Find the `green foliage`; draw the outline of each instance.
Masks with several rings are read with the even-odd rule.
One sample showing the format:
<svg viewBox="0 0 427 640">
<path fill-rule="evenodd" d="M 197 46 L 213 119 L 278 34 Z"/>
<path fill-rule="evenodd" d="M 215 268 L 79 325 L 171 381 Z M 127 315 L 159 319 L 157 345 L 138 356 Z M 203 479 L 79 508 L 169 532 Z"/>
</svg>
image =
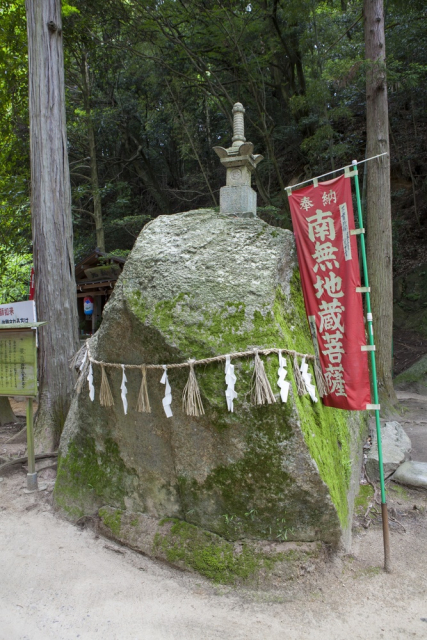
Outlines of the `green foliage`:
<svg viewBox="0 0 427 640">
<path fill-rule="evenodd" d="M 363 24 L 360 1 L 264 2 L 207 3 L 203 0 L 165 1 L 153 5 L 142 0 L 77 0 L 62 3 L 68 131 L 76 257 L 80 257 L 95 247 L 94 190 L 88 131 L 91 123 L 96 143 L 95 155 L 107 249 L 129 250 L 143 225 L 157 215 L 217 204 L 219 187 L 224 183 L 224 171 L 211 147 L 231 144 L 231 105 L 239 99 L 246 107 L 246 136 L 266 158 L 255 171 L 261 214 L 270 224 L 291 228 L 285 185 L 334 169 L 356 157 L 363 157 L 365 150 L 365 73 Z M 425 170 L 427 148 L 423 117 L 427 92 L 427 47 L 425 11 L 422 0 L 406 3 L 401 0 L 387 2 L 386 25 L 387 65 L 392 142 L 392 178 L 410 184 L 393 192 L 395 228 L 403 229 L 396 242 L 397 265 L 403 264 L 401 238 L 413 246 L 414 200 L 411 184 L 413 180 L 421 227 L 427 212 Z M 15 253 L 29 252 L 30 243 L 26 26 L 24 1 L 3 0 L 0 7 L 0 119 L 0 186 L 2 243 Z M 27 247 L 21 248 L 23 233 Z"/>
<path fill-rule="evenodd" d="M 11 253 L 0 246 L 0 304 L 25 300 L 28 297 L 30 277 L 32 265 L 32 254 L 15 254 Z"/>
</svg>

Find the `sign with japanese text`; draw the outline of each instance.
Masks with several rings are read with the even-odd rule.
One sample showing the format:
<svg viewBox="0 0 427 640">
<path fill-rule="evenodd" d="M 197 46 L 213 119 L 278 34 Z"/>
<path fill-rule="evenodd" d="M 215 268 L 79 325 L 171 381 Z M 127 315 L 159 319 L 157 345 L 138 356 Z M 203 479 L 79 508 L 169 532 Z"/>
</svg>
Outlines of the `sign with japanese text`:
<svg viewBox="0 0 427 640">
<path fill-rule="evenodd" d="M 13 396 L 35 396 L 37 393 L 37 363 L 36 330 L 0 330 L 0 395 Z"/>
<path fill-rule="evenodd" d="M 367 353 L 360 348 L 366 343 L 361 293 L 355 290 L 361 286 L 356 237 L 351 234 L 354 224 L 350 178 L 342 176 L 336 179 L 308 186 L 292 193 L 289 198 L 304 297 L 308 320 L 316 354 L 320 361 L 330 392 L 323 400 L 325 405 L 343 409 L 365 410 L 371 402 L 370 386 Z"/>
<path fill-rule="evenodd" d="M 18 302 L 0 305 L 0 325 L 26 323 L 36 322 L 36 312 L 34 299 L 33 300 Z"/>
</svg>

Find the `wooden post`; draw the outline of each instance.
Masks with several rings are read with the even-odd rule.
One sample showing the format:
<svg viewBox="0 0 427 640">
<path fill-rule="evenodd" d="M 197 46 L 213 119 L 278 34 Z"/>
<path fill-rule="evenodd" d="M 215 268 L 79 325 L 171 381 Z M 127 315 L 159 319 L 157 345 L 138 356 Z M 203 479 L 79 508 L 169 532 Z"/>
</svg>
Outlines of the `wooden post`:
<svg viewBox="0 0 427 640">
<path fill-rule="evenodd" d="M 37 473 L 35 467 L 34 435 L 33 424 L 33 398 L 27 397 L 27 404 L 26 418 L 27 426 L 27 450 L 28 462 L 27 485 L 27 489 L 30 491 L 34 491 L 38 490 Z"/>
</svg>

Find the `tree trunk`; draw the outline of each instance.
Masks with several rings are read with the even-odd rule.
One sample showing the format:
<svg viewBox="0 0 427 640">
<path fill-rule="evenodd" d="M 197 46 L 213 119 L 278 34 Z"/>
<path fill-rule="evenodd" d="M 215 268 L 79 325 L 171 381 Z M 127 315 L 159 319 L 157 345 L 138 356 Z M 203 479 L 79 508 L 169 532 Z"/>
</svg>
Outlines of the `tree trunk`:
<svg viewBox="0 0 427 640">
<path fill-rule="evenodd" d="M 367 169 L 367 251 L 371 290 L 373 317 L 376 330 L 375 336 L 377 369 L 380 394 L 383 400 L 393 404 L 397 401 L 392 382 L 392 343 L 393 309 L 392 252 L 392 234 L 390 188 L 390 157 L 388 155 L 369 162 Z M 389 151 L 388 104 L 385 59 L 385 44 L 383 0 L 364 0 L 365 57 L 367 61 L 366 86 L 367 158 Z"/>
<path fill-rule="evenodd" d="M 10 402 L 8 397 L 0 397 L 0 427 L 7 423 L 16 422 L 16 417 L 13 412 L 11 407 Z"/>
<path fill-rule="evenodd" d="M 26 0 L 28 44 L 29 74 L 30 147 L 31 157 L 31 202 L 33 237 L 33 250 L 36 285 L 35 297 L 37 309 L 37 318 L 49 321 L 39 332 L 39 408 L 36 426 L 37 447 L 46 448 L 56 446 L 68 411 L 73 385 L 73 376 L 68 366 L 69 360 L 78 347 L 77 305 L 74 267 L 70 185 L 66 133 L 61 13 L 61 0 Z"/>
<path fill-rule="evenodd" d="M 84 107 L 86 114 L 89 154 L 90 162 L 91 182 L 93 202 L 93 210 L 95 223 L 97 248 L 105 253 L 105 239 L 102 212 L 101 197 L 99 187 L 95 137 L 91 113 L 90 98 L 90 85 L 89 72 L 86 53 L 82 60 L 82 80 Z"/>
</svg>

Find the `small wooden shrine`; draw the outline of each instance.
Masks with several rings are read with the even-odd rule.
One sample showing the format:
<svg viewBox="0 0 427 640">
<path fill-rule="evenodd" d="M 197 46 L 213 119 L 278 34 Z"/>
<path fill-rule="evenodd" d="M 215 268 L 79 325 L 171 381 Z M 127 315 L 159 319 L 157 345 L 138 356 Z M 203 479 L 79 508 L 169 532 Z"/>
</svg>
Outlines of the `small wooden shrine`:
<svg viewBox="0 0 427 640">
<path fill-rule="evenodd" d="M 81 334 L 91 334 L 95 332 L 101 321 L 102 311 L 112 292 L 125 263 L 125 258 L 104 253 L 97 249 L 84 257 L 75 267 L 75 273 L 77 292 L 77 300 L 79 320 L 79 329 Z M 86 312 L 91 309 L 92 313 Z"/>
</svg>

